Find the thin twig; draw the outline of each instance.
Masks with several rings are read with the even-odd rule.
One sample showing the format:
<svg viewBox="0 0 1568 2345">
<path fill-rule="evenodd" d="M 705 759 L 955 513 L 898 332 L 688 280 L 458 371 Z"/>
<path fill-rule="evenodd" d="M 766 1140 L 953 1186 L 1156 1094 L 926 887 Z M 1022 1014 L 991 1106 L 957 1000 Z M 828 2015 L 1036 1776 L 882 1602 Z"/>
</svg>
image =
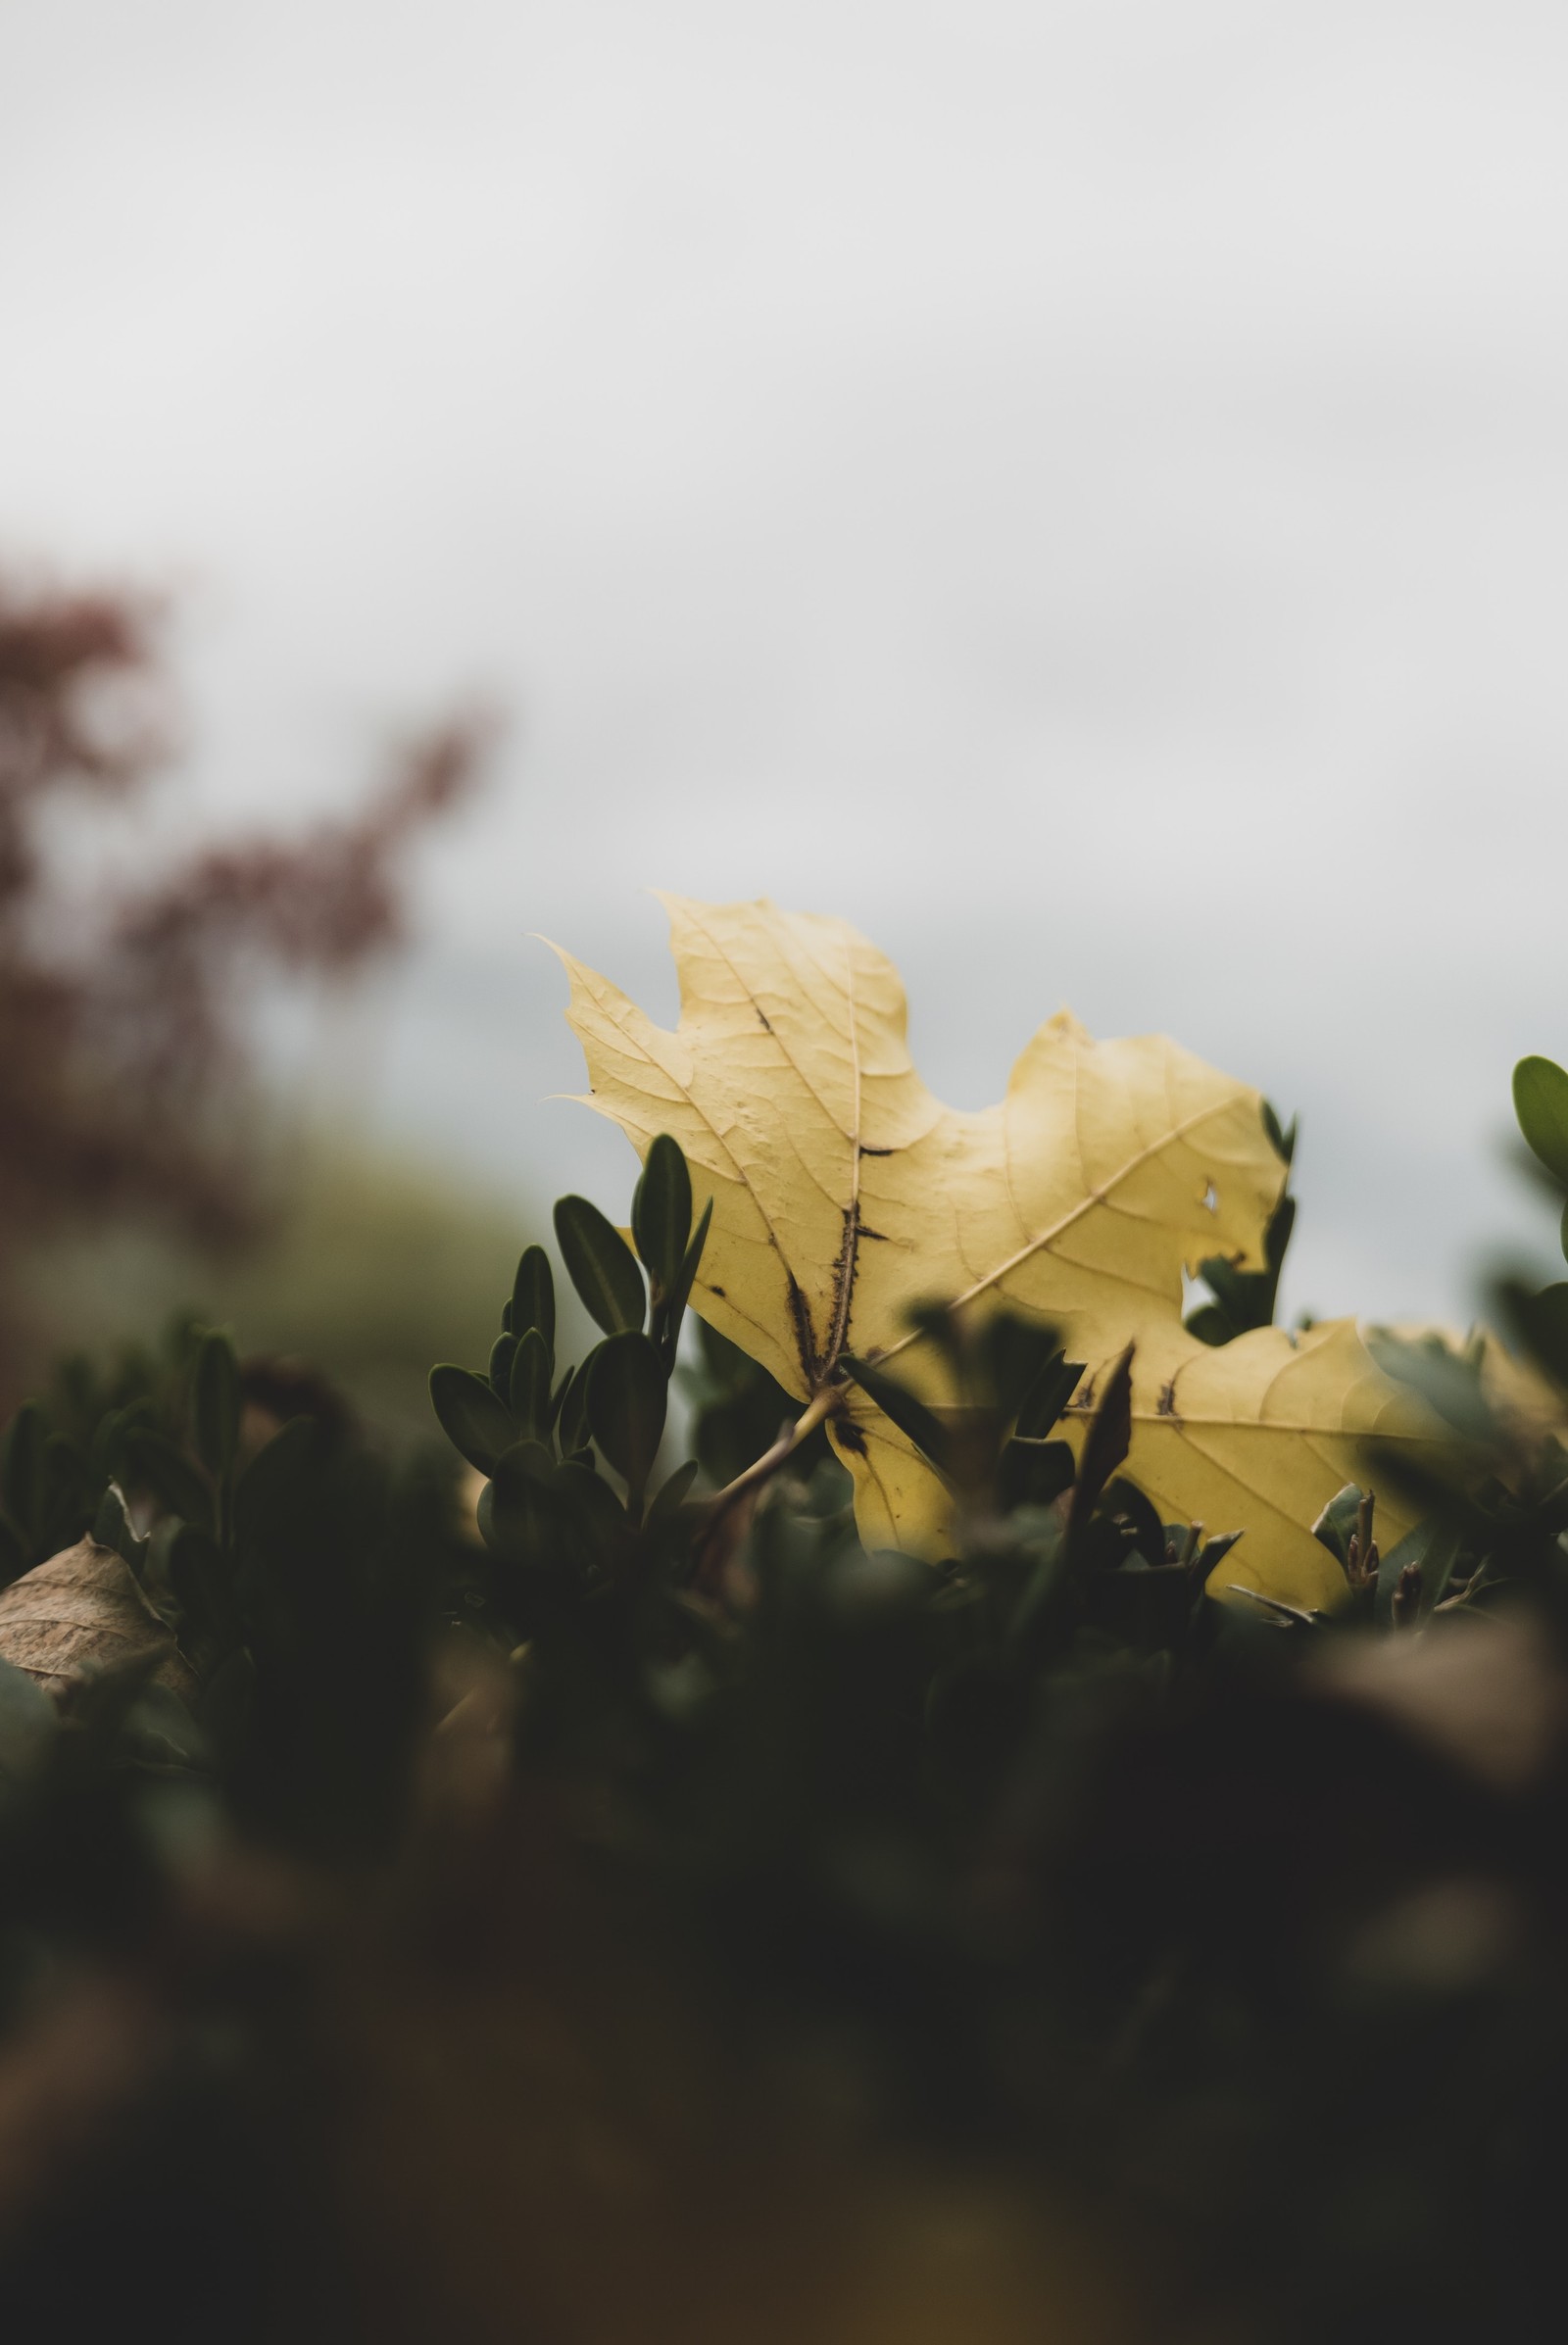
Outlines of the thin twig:
<svg viewBox="0 0 1568 2345">
<path fill-rule="evenodd" d="M 835 1411 L 844 1397 L 843 1386 L 824 1386 L 817 1392 L 799 1419 L 787 1426 L 771 1447 L 709 1500 L 709 1516 L 698 1542 L 696 1581 L 701 1588 L 710 1580 L 714 1556 L 723 1554 L 722 1531 L 777 1473 L 813 1431 Z"/>
<path fill-rule="evenodd" d="M 844 1387 L 825 1387 L 819 1391 L 797 1421 L 785 1428 L 775 1443 L 710 1499 L 710 1524 L 718 1520 L 746 1495 L 771 1478 L 805 1441 L 839 1406 Z"/>
</svg>

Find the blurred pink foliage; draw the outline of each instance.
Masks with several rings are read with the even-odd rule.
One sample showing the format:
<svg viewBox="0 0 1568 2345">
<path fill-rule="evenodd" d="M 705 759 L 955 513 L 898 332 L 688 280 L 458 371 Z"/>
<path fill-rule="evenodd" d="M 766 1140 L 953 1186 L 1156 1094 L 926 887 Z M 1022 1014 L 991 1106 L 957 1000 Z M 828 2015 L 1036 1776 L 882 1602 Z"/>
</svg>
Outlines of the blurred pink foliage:
<svg viewBox="0 0 1568 2345">
<path fill-rule="evenodd" d="M 0 580 L 0 1385 L 15 1339 L 10 1275 L 23 1249 L 42 1235 L 130 1214 L 154 1220 L 207 1245 L 236 1245 L 258 1226 L 260 1195 L 253 1173 L 257 1077 L 242 1005 L 256 974 L 269 969 L 339 980 L 396 945 L 405 934 L 408 854 L 423 831 L 471 792 L 491 728 L 483 716 L 453 717 L 413 742 L 352 816 L 322 821 L 293 837 L 256 836 L 198 848 L 114 888 L 86 913 L 45 842 L 50 815 L 71 800 L 132 801 L 167 764 L 179 731 L 178 698 L 164 656 L 162 607 L 136 594 L 23 587 Z"/>
</svg>

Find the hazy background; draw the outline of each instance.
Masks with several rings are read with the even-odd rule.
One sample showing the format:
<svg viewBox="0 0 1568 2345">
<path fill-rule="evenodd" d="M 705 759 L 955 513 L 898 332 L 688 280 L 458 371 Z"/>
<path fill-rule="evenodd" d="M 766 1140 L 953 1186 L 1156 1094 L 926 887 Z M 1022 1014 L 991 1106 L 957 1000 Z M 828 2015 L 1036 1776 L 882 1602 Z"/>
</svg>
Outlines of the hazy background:
<svg viewBox="0 0 1568 2345">
<path fill-rule="evenodd" d="M 10 552 L 178 587 L 197 724 L 166 820 L 233 821 L 348 794 L 388 731 L 482 688 L 515 714 L 497 786 L 427 860 L 424 950 L 316 1056 L 322 1090 L 528 1198 L 578 1186 L 621 1203 L 630 1158 L 617 1133 L 545 1097 L 582 1083 L 547 932 L 672 1012 L 656 885 L 848 914 L 903 965 L 917 1057 L 932 1088 L 962 1106 L 988 1101 L 1034 1024 L 1066 1000 L 1097 1033 L 1164 1029 L 1302 1114 L 1301 1214 L 1287 1307 L 1468 1315 L 1479 1242 L 1549 1224 L 1502 1162 L 1510 1061 L 1526 1048 L 1567 1054 L 1568 757 L 1568 12 L 1544 5 L 992 0 L 0 0 L 0 543 Z"/>
</svg>

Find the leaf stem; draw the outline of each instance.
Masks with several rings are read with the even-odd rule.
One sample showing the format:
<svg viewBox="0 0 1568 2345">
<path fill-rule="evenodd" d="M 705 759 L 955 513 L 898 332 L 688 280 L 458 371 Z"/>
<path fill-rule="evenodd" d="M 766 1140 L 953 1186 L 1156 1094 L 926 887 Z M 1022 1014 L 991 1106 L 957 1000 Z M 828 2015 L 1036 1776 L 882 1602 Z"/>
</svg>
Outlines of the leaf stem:
<svg viewBox="0 0 1568 2345">
<path fill-rule="evenodd" d="M 711 1498 L 710 1527 L 755 1490 L 760 1489 L 781 1469 L 791 1455 L 838 1406 L 843 1394 L 843 1387 L 826 1385 L 819 1390 L 798 1420 L 786 1427 L 772 1446 Z"/>
<path fill-rule="evenodd" d="M 771 1480 L 814 1430 L 839 1408 L 845 1392 L 841 1385 L 822 1385 L 797 1420 L 784 1428 L 777 1441 L 759 1458 L 708 1501 L 710 1510 L 697 1548 L 697 1581 L 701 1583 L 710 1579 L 714 1556 L 724 1553 L 721 1533 L 734 1516 Z"/>
</svg>

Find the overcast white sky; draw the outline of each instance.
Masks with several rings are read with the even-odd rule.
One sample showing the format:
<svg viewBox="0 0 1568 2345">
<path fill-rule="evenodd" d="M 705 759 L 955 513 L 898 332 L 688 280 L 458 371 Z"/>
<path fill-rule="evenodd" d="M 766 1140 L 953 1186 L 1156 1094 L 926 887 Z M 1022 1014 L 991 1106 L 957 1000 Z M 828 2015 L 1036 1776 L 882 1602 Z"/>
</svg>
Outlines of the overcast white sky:
<svg viewBox="0 0 1568 2345">
<path fill-rule="evenodd" d="M 1098 1033 L 1164 1029 L 1304 1115 L 1292 1307 L 1468 1315 L 1477 1246 L 1493 1231 L 1549 1226 L 1500 1161 L 1512 1057 L 1568 1044 L 1568 10 L 1520 0 L 30 0 L 0 2 L 0 553 L 180 584 L 198 731 L 181 806 L 214 820 L 316 806 L 350 790 L 388 731 L 477 686 L 517 719 L 495 792 L 430 860 L 423 952 L 384 1005 L 377 1112 L 527 1190 L 626 1188 L 624 1143 L 546 1093 L 580 1087 L 558 967 L 527 933 L 553 933 L 662 1007 L 673 1006 L 652 884 L 848 914 L 901 962 L 926 1078 L 958 1105 L 984 1104 L 1032 1027 L 1065 999 Z"/>
</svg>

